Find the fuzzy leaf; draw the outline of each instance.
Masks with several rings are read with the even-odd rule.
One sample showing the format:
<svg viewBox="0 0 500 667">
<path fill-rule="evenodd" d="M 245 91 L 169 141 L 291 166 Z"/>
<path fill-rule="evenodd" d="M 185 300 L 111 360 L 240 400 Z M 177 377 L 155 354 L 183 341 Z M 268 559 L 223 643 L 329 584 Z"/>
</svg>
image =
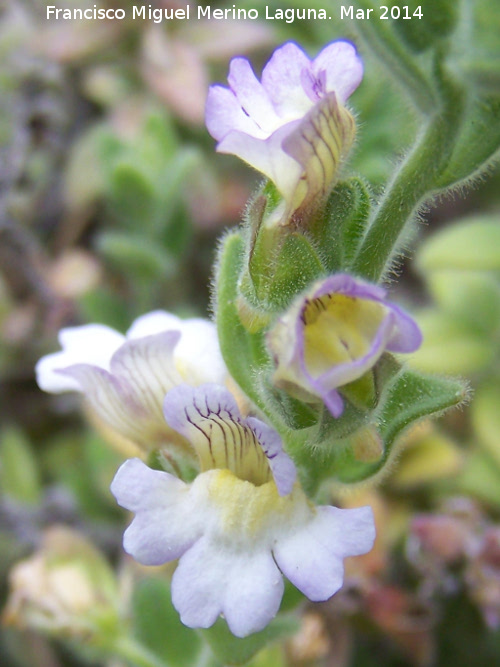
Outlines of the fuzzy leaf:
<svg viewBox="0 0 500 667">
<path fill-rule="evenodd" d="M 176 611 L 172 606 L 169 586 L 166 581 L 157 577 L 150 577 L 139 582 L 134 591 L 132 603 L 134 633 L 142 644 L 164 661 L 166 665 L 173 667 L 190 667 L 196 663 L 196 659 L 202 649 L 202 645 L 196 633 L 182 624 Z"/>
<path fill-rule="evenodd" d="M 321 250 L 321 256 L 326 272 L 331 273 L 343 270 L 348 270 L 355 256 L 366 226 L 370 211 L 370 195 L 364 183 L 359 179 L 353 178 L 348 181 L 337 184 L 330 196 L 323 219 L 317 220 L 311 229 L 311 236 Z"/>
<path fill-rule="evenodd" d="M 391 459 L 397 439 L 407 427 L 419 419 L 436 414 L 461 403 L 468 396 L 465 386 L 458 380 L 426 376 L 404 369 L 392 382 L 372 419 L 383 441 L 383 456 L 376 462 L 357 460 L 355 449 L 348 438 L 342 442 L 331 442 L 329 446 L 328 461 L 323 463 L 323 480 L 332 477 L 343 483 L 355 483 L 369 478 L 381 471 Z"/>
<path fill-rule="evenodd" d="M 485 170 L 486 166 L 492 162 L 500 147 L 500 95 L 492 94 L 476 99 L 472 103 L 446 169 L 439 180 L 439 186 L 445 188 L 461 182 L 480 173 Z"/>
<path fill-rule="evenodd" d="M 278 616 L 262 631 L 241 639 L 233 636 L 229 630 L 224 620 L 219 619 L 212 628 L 199 631 L 202 637 L 207 641 L 215 655 L 224 665 L 244 665 L 260 650 L 272 642 L 292 635 L 297 629 L 297 622 L 295 618 L 287 616 Z"/>
</svg>

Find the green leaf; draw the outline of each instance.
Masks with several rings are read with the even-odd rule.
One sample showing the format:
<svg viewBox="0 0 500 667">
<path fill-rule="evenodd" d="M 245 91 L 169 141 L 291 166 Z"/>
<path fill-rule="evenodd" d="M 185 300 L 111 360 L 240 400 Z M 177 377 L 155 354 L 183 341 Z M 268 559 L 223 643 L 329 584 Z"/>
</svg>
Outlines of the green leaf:
<svg viewBox="0 0 500 667">
<path fill-rule="evenodd" d="M 418 253 L 417 265 L 423 276 L 426 272 L 447 269 L 453 269 L 473 271 L 500 271 L 500 216 L 478 216 L 465 219 L 434 234 L 423 244 Z"/>
<path fill-rule="evenodd" d="M 132 229 L 140 229 L 149 226 L 156 215 L 157 209 L 155 198 L 155 186 L 140 169 L 133 163 L 124 160 L 115 165 L 110 175 L 110 192 L 112 209 L 117 218 Z"/>
<path fill-rule="evenodd" d="M 459 4 L 454 0 L 433 0 L 432 9 L 420 0 L 408 0 L 405 4 L 408 8 L 408 13 L 404 12 L 404 7 L 396 3 L 396 6 L 400 8 L 400 18 L 393 21 L 397 32 L 410 48 L 417 52 L 421 52 L 439 44 L 444 39 L 450 35 L 456 26 L 459 15 Z M 413 14 L 420 5 L 422 18 L 413 18 Z M 411 16 L 410 20 L 404 16 Z"/>
<path fill-rule="evenodd" d="M 19 502 L 29 504 L 35 504 L 39 502 L 41 494 L 41 488 L 38 468 L 35 457 L 27 438 L 20 429 L 12 427 L 3 429 L 0 436 L 0 457 L 1 485 L 4 494 Z"/>
<path fill-rule="evenodd" d="M 468 458 L 462 474 L 457 479 L 458 492 L 464 494 L 470 495 L 494 506 L 500 508 L 500 471 L 496 462 L 487 451 L 474 451 Z"/>
<path fill-rule="evenodd" d="M 496 355 L 496 344 L 492 344 L 490 337 L 477 331 L 477 327 L 471 328 L 463 318 L 454 316 L 440 310 L 428 310 L 419 314 L 417 318 L 420 327 L 423 333 L 423 342 L 421 348 L 416 352 L 412 354 L 408 362 L 411 367 L 424 372 L 470 376 L 483 370 L 493 363 Z"/>
<path fill-rule="evenodd" d="M 491 94 L 475 100 L 470 104 L 466 117 L 452 153 L 448 165 L 439 179 L 439 187 L 444 188 L 457 184 L 484 171 L 488 165 L 493 161 L 500 147 L 500 94 Z"/>
<path fill-rule="evenodd" d="M 393 381 L 374 416 L 374 422 L 383 441 L 383 456 L 376 462 L 357 461 L 353 447 L 332 443 L 332 457 L 330 463 L 330 474 L 343 483 L 354 483 L 367 479 L 381 471 L 391 459 L 396 441 L 403 431 L 414 422 L 424 417 L 437 414 L 464 401 L 467 395 L 466 387 L 458 380 L 421 375 L 410 370 L 403 370 Z"/>
<path fill-rule="evenodd" d="M 156 242 L 143 235 L 114 231 L 106 231 L 100 235 L 97 242 L 98 250 L 118 267 L 135 277 L 147 280 L 155 280 L 171 274 L 175 269 L 175 260 L 163 247 Z"/>
<path fill-rule="evenodd" d="M 484 272 L 453 270 L 432 271 L 428 277 L 430 290 L 441 310 L 448 313 L 462 323 L 462 327 L 466 327 L 472 332 L 482 337 L 487 341 L 496 341 L 498 331 L 500 327 L 500 283 L 497 277 L 489 273 Z"/>
<path fill-rule="evenodd" d="M 139 581 L 134 591 L 132 602 L 134 635 L 141 643 L 164 662 L 172 667 L 191 667 L 196 664 L 196 660 L 202 649 L 202 644 L 197 634 L 181 623 L 178 613 L 174 608 L 171 602 L 170 588 L 166 580 L 157 577 L 150 577 Z"/>
<path fill-rule="evenodd" d="M 207 641 L 215 655 L 224 665 L 244 665 L 259 651 L 270 643 L 290 636 L 297 630 L 298 624 L 296 619 L 292 616 L 278 616 L 262 631 L 241 639 L 234 636 L 229 630 L 224 620 L 219 619 L 212 628 L 199 631 L 201 636 Z"/>
<path fill-rule="evenodd" d="M 493 380 L 480 386 L 475 393 L 471 408 L 471 412 L 472 422 L 480 443 L 483 447 L 495 461 L 500 474 L 500 380 Z"/>
</svg>

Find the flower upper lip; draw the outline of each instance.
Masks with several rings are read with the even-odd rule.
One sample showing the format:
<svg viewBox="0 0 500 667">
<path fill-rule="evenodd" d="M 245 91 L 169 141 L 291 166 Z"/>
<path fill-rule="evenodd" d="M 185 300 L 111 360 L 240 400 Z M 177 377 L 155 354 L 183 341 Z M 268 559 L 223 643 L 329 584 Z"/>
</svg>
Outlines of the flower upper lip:
<svg viewBox="0 0 500 667">
<path fill-rule="evenodd" d="M 399 352 L 413 352 L 421 345 L 421 333 L 414 320 L 395 304 L 386 299 L 386 293 L 384 289 L 348 275 L 339 273 L 317 282 L 306 294 L 298 298 L 288 311 L 278 321 L 268 334 L 268 344 L 276 363 L 275 381 L 287 388 L 296 387 L 305 399 L 305 393 L 323 400 L 334 417 L 339 417 L 343 411 L 343 399 L 336 389 L 359 378 L 372 368 L 384 351 Z M 308 365 L 307 356 L 312 344 L 305 336 L 309 326 L 305 319 L 306 308 L 327 296 L 333 304 L 336 294 L 368 305 L 380 306 L 380 321 L 371 322 L 370 328 L 365 332 L 367 348 L 357 355 L 334 363 L 326 353 L 317 355 L 315 373 Z M 333 337 L 339 334 L 333 328 L 329 333 Z M 319 339 L 318 344 L 324 345 L 324 341 Z M 316 338 L 321 335 L 317 331 Z"/>
</svg>

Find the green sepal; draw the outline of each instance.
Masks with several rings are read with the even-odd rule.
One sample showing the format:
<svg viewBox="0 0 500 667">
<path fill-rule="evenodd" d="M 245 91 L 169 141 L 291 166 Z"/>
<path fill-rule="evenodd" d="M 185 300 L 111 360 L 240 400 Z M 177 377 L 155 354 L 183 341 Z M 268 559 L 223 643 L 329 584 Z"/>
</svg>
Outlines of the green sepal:
<svg viewBox="0 0 500 667">
<path fill-rule="evenodd" d="M 384 399 L 387 389 L 401 370 L 401 366 L 392 354 L 384 353 L 370 374 L 368 380 L 360 379 L 361 383 L 356 387 L 358 381 L 338 389 L 348 399 L 344 401 L 344 410 L 340 418 L 334 418 L 325 406 L 319 426 L 317 437 L 317 442 L 328 447 L 332 441 L 346 438 L 363 426 L 373 421 L 372 413 L 375 407 Z"/>
<path fill-rule="evenodd" d="M 238 285 L 245 259 L 245 245 L 242 236 L 236 232 L 226 236 L 222 244 L 218 259 L 216 280 L 217 290 L 217 328 L 222 355 L 231 376 L 253 402 L 267 413 L 266 403 L 262 399 L 253 381 L 254 369 L 265 364 L 266 356 L 265 347 L 262 332 L 252 333 L 243 325 L 238 312 Z"/>
<path fill-rule="evenodd" d="M 149 577 L 139 581 L 134 590 L 132 600 L 132 616 L 134 637 L 146 648 L 161 659 L 162 663 L 169 667 L 190 667 L 197 664 L 197 658 L 203 649 L 203 645 L 197 633 L 183 625 L 179 618 L 178 612 L 174 608 L 171 601 L 170 587 L 167 581 L 159 577 Z"/>
<path fill-rule="evenodd" d="M 467 388 L 459 380 L 426 376 L 408 369 L 401 369 L 390 355 L 386 355 L 385 367 L 382 372 L 388 374 L 383 384 L 378 405 L 374 411 L 364 413 L 347 402 L 342 416 L 336 420 L 325 413 L 323 420 L 316 434 L 311 428 L 300 443 L 292 443 L 291 449 L 303 472 L 303 482 L 307 491 L 312 494 L 316 493 L 321 483 L 327 480 L 348 484 L 364 481 L 380 473 L 390 461 L 395 450 L 395 443 L 405 429 L 419 419 L 439 413 L 464 401 L 467 396 Z M 382 456 L 376 461 L 359 460 L 359 429 L 373 428 L 382 440 Z"/>
<path fill-rule="evenodd" d="M 455 0 L 433 0 L 432 7 L 420 0 L 408 0 L 405 4 L 408 8 L 408 14 L 412 20 L 403 18 L 406 14 L 404 8 L 400 6 L 401 12 L 401 17 L 393 21 L 396 29 L 400 36 L 411 49 L 418 53 L 426 50 L 436 45 L 453 32 L 456 26 L 459 15 L 459 3 Z M 421 7 L 422 19 L 412 16 L 419 6 Z"/>
<path fill-rule="evenodd" d="M 224 665 L 244 665 L 259 651 L 270 643 L 293 635 L 298 630 L 298 621 L 293 615 L 279 615 L 263 630 L 244 638 L 237 638 L 230 631 L 225 621 L 221 618 L 209 629 L 198 631 L 200 635 L 209 645 L 216 657 Z"/>
<path fill-rule="evenodd" d="M 463 124 L 447 166 L 439 178 L 437 185 L 441 188 L 447 188 L 473 177 L 485 171 L 494 159 L 500 147 L 500 95 L 496 93 L 477 98 L 470 102 Z"/>
<path fill-rule="evenodd" d="M 241 282 L 242 295 L 249 300 L 251 304 L 266 311 L 277 312 L 282 310 L 288 306 L 295 296 L 305 289 L 308 285 L 324 273 L 323 267 L 317 251 L 306 237 L 301 233 L 292 231 L 284 227 L 275 227 L 268 229 L 262 227 L 255 242 L 248 269 L 249 280 L 244 277 Z"/>
<path fill-rule="evenodd" d="M 427 376 L 408 370 L 403 370 L 395 379 L 375 417 L 375 422 L 383 443 L 383 454 L 379 461 L 369 463 L 356 460 L 352 448 L 343 448 L 341 460 L 337 461 L 334 478 L 343 483 L 351 483 L 363 481 L 379 473 L 391 459 L 397 439 L 407 427 L 421 418 L 437 414 L 464 401 L 467 396 L 467 388 L 460 380 Z"/>
<path fill-rule="evenodd" d="M 370 212 L 370 194 L 364 182 L 358 178 L 352 178 L 336 185 L 331 194 L 321 217 L 316 218 L 310 227 L 309 233 L 314 242 L 320 250 L 322 263 L 327 274 L 348 270 L 356 254 L 367 224 Z"/>
<path fill-rule="evenodd" d="M 364 410 L 373 409 L 377 402 L 377 395 L 374 375 L 372 370 L 370 370 L 357 380 L 348 384 L 343 386 L 341 390 L 342 395 L 346 397 L 354 406 Z"/>
</svg>

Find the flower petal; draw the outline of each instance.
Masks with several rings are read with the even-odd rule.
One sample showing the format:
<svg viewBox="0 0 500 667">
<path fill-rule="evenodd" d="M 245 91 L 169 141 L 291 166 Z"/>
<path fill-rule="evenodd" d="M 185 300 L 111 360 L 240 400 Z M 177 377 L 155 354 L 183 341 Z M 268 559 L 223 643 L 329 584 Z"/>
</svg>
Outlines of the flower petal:
<svg viewBox="0 0 500 667">
<path fill-rule="evenodd" d="M 300 124 L 300 120 L 296 120 L 285 125 L 263 140 L 236 130 L 229 132 L 217 146 L 218 152 L 236 155 L 273 181 L 281 193 L 286 198 L 291 198 L 302 173 L 302 167 L 296 160 L 283 151 L 282 146 L 283 140 Z"/>
<path fill-rule="evenodd" d="M 173 314 L 160 310 L 156 310 L 138 317 L 133 323 L 126 334 L 127 339 L 135 339 L 153 335 L 155 334 L 173 330 L 180 330 L 183 320 Z"/>
<path fill-rule="evenodd" d="M 144 408 L 144 412 L 159 421 L 163 422 L 163 401 L 166 394 L 172 387 L 181 383 L 182 379 L 175 366 L 174 359 L 174 350 L 181 337 L 181 333 L 177 331 L 165 331 L 161 333 L 127 341 L 115 354 L 111 361 L 111 372 L 127 386 L 134 402 Z"/>
<path fill-rule="evenodd" d="M 375 537 L 375 530 L 372 511 L 369 507 L 344 510 L 328 506 L 318 507 L 314 519 L 297 528 L 290 534 L 278 539 L 273 551 L 278 566 L 288 579 L 312 601 L 325 601 L 340 589 L 343 582 L 343 558 L 352 555 L 360 555 L 366 553 L 372 548 Z"/>
<path fill-rule="evenodd" d="M 172 579 L 172 599 L 174 606 L 180 614 L 182 622 L 189 627 L 210 627 L 215 621 L 220 613 L 224 614 L 231 631 L 238 637 L 244 637 L 265 627 L 278 611 L 284 588 L 282 577 L 269 552 L 263 551 L 234 551 L 228 544 L 223 548 L 216 542 L 204 536 L 181 559 Z"/>
<path fill-rule="evenodd" d="M 395 324 L 394 331 L 387 345 L 387 350 L 397 353 L 410 353 L 415 351 L 420 347 L 423 338 L 421 330 L 415 321 L 399 307 L 391 303 L 391 308 L 395 318 Z"/>
<path fill-rule="evenodd" d="M 291 120 L 299 118 L 311 108 L 312 104 L 302 84 L 302 73 L 303 69 L 310 70 L 311 62 L 308 57 L 298 45 L 292 42 L 288 42 L 275 51 L 263 70 L 261 79 L 262 84 L 279 116 L 285 119 Z"/>
<path fill-rule="evenodd" d="M 210 382 L 224 384 L 227 377 L 227 370 L 220 351 L 219 341 L 215 323 L 201 318 L 192 318 L 185 320 L 181 320 L 178 329 L 181 333 L 181 337 L 174 350 L 174 358 L 176 370 L 186 383 L 196 385 Z"/>
<path fill-rule="evenodd" d="M 198 387 L 183 385 L 174 388 L 167 394 L 164 404 L 164 413 L 168 425 L 189 440 L 199 456 L 202 470 L 219 469 L 228 469 L 238 477 L 257 485 L 266 483 L 273 475 L 280 495 L 287 495 L 292 490 L 296 475 L 295 466 L 286 453 L 282 450 L 281 441 L 277 433 L 258 419 L 253 418 L 243 419 L 233 396 L 225 387 L 213 384 L 205 384 Z"/>
<path fill-rule="evenodd" d="M 283 451 L 281 438 L 275 430 L 261 421 L 253 417 L 249 417 L 245 420 L 255 434 L 266 456 L 274 478 L 279 495 L 282 496 L 290 494 L 296 481 L 297 474 L 295 466 L 291 458 Z"/>
<path fill-rule="evenodd" d="M 81 385 L 72 377 L 61 375 L 58 371 L 72 365 L 82 363 L 89 363 L 105 369 L 109 369 L 109 364 L 113 354 L 125 340 L 123 336 L 114 330 L 104 325 L 94 324 L 62 329 L 59 333 L 59 341 L 63 350 L 43 357 L 38 362 L 35 369 L 39 387 L 47 392 L 56 393 L 67 391 L 82 391 Z"/>
<path fill-rule="evenodd" d="M 298 187 L 292 205 L 295 208 L 313 201 L 318 197 L 323 197 L 327 194 L 343 160 L 351 148 L 355 134 L 355 126 L 354 119 L 346 108 L 337 104 L 336 95 L 333 91 L 322 98 L 305 116 L 298 127 L 283 140 L 283 150 L 301 165 L 303 172 L 300 183 L 300 191 Z"/>
<path fill-rule="evenodd" d="M 231 60 L 228 78 L 229 84 L 244 112 L 255 122 L 257 126 L 267 134 L 272 133 L 282 123 L 277 116 L 268 94 L 256 77 L 250 64 L 246 58 L 235 58 Z"/>
<path fill-rule="evenodd" d="M 318 76 L 321 71 L 326 72 L 326 91 L 335 91 L 339 100 L 343 103 L 351 95 L 361 82 L 363 75 L 363 64 L 357 53 L 355 46 L 350 42 L 343 40 L 337 40 L 326 46 L 318 55 L 314 60 L 312 64 L 313 75 Z"/>
<path fill-rule="evenodd" d="M 200 536 L 201 530 L 196 503 L 186 484 L 168 473 L 151 469 L 138 459 L 132 459 L 125 462 L 118 471 L 111 485 L 111 490 L 119 505 L 137 514 L 124 535 L 124 549 L 139 562 L 145 565 L 159 565 L 178 558 L 188 550 Z"/>
<path fill-rule="evenodd" d="M 209 88 L 206 104 L 205 119 L 207 128 L 212 137 L 220 142 L 232 131 L 239 131 L 254 137 L 265 138 L 266 134 L 259 127 L 243 110 L 234 93 L 227 88 L 216 85 Z"/>
</svg>

